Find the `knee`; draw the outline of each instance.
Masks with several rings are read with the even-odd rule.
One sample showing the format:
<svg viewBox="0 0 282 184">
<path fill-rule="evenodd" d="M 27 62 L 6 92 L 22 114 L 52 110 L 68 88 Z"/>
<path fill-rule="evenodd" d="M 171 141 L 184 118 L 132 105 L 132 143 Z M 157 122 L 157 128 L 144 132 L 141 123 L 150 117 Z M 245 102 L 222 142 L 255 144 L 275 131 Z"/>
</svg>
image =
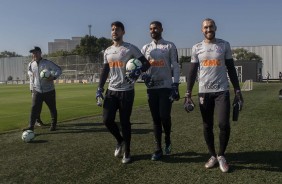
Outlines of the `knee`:
<svg viewBox="0 0 282 184">
<path fill-rule="evenodd" d="M 103 124 L 107 127 L 112 125 L 113 123 L 114 125 L 114 121 L 106 119 L 104 119 L 103 122 Z"/>
<path fill-rule="evenodd" d="M 213 123 L 203 122 L 203 126 L 205 130 L 209 130 L 212 131 L 213 129 Z"/>
<path fill-rule="evenodd" d="M 224 122 L 220 122 L 219 125 L 219 129 L 223 131 L 230 130 L 230 123 L 226 122 L 228 123 Z"/>
<path fill-rule="evenodd" d="M 161 114 L 160 116 L 160 120 L 163 122 L 167 122 L 171 121 L 171 117 L 170 114 Z"/>
</svg>

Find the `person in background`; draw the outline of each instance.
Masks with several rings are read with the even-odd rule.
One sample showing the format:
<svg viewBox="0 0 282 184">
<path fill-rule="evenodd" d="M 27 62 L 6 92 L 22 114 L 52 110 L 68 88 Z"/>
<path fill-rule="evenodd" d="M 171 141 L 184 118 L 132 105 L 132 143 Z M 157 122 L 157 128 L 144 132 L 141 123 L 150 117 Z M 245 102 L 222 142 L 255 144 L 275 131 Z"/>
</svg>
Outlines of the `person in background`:
<svg viewBox="0 0 282 184">
<path fill-rule="evenodd" d="M 213 19 L 207 18 L 202 23 L 202 32 L 205 38 L 204 40 L 194 45 L 192 49 L 191 63 L 187 79 L 187 91 L 185 97 L 184 106 L 186 111 L 189 112 L 189 104 L 194 104 L 192 100 L 192 90 L 197 76 L 198 68 L 199 70 L 199 104 L 203 122 L 204 133 L 204 137 L 211 157 L 205 165 L 207 169 L 214 167 L 218 162 L 221 172 L 228 172 L 229 168 L 225 156 L 225 151 L 227 147 L 230 135 L 230 102 L 229 83 L 227 73 L 234 88 L 235 96 L 234 101 L 240 101 L 242 107 L 243 103 L 243 100 L 235 67 L 229 42 L 216 38 L 215 35 L 217 28 L 215 21 Z M 217 110 L 219 125 L 219 151 L 216 153 L 214 142 L 214 135 L 213 131 L 214 121 L 214 112 L 216 108 Z"/>
<path fill-rule="evenodd" d="M 31 78 L 32 84 L 32 105 L 29 123 L 28 127 L 23 129 L 23 131 L 28 130 L 34 130 L 34 126 L 36 121 L 36 118 L 39 117 L 43 102 L 46 103 L 50 111 L 52 120 L 51 124 L 50 131 L 56 131 L 57 121 L 56 95 L 54 82 L 62 73 L 61 68 L 53 62 L 49 60 L 41 58 L 42 53 L 39 47 L 35 46 L 34 49 L 30 50 L 30 53 L 32 53 L 33 62 L 31 63 L 29 72 L 33 73 Z M 49 70 L 51 74 L 49 78 L 41 78 L 40 73 L 45 69 Z"/>
</svg>

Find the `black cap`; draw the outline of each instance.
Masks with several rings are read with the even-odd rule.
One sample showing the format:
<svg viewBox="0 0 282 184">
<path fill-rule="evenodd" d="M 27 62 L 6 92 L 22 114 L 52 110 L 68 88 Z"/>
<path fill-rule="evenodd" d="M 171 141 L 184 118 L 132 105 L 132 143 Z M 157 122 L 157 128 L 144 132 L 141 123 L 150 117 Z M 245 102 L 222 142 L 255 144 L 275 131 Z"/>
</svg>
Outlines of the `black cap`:
<svg viewBox="0 0 282 184">
<path fill-rule="evenodd" d="M 35 46 L 34 49 L 33 49 L 29 51 L 30 53 L 37 52 L 41 52 L 41 51 L 40 47 Z"/>
</svg>

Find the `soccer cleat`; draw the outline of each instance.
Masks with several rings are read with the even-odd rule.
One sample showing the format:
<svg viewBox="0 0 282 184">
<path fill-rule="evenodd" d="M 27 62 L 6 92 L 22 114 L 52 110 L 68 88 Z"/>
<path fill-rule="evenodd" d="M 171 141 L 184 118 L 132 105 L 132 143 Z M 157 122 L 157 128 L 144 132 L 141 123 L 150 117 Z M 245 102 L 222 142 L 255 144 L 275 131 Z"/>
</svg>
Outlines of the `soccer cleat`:
<svg viewBox="0 0 282 184">
<path fill-rule="evenodd" d="M 114 154 L 115 157 L 122 157 L 123 147 L 124 146 L 124 142 L 121 142 L 123 143 L 117 144 Z"/>
<path fill-rule="evenodd" d="M 127 163 L 131 162 L 131 156 L 129 154 L 127 158 L 125 155 L 125 153 L 122 159 L 122 163 L 124 164 L 128 164 Z"/>
<path fill-rule="evenodd" d="M 172 147 L 171 144 L 169 144 L 165 146 L 164 151 L 166 155 L 169 155 L 171 152 Z"/>
<path fill-rule="evenodd" d="M 228 172 L 229 168 L 229 167 L 224 156 L 218 156 L 217 159 L 219 163 L 220 170 L 225 173 Z"/>
<path fill-rule="evenodd" d="M 151 159 L 152 161 L 156 161 L 161 159 L 163 155 L 163 151 L 161 150 L 156 151 L 152 156 Z"/>
<path fill-rule="evenodd" d="M 216 157 L 212 156 L 205 164 L 205 168 L 209 169 L 210 168 L 214 167 L 216 163 L 217 165 L 218 161 Z"/>
<path fill-rule="evenodd" d="M 21 129 L 23 130 L 22 131 L 30 130 L 34 131 L 34 127 L 30 127 L 30 126 L 26 128 Z"/>
</svg>

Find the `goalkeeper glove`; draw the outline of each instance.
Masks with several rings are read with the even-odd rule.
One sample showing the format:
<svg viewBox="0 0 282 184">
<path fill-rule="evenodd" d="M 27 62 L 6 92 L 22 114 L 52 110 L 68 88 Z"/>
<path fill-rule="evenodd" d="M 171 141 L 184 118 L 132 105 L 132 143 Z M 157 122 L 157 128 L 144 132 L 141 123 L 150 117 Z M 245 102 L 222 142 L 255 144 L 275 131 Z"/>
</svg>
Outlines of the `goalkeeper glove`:
<svg viewBox="0 0 282 184">
<path fill-rule="evenodd" d="M 125 79 L 127 82 L 127 83 L 131 84 L 135 82 L 139 77 L 142 71 L 141 72 L 141 67 L 137 67 L 137 68 L 131 71 L 126 72 Z"/>
<path fill-rule="evenodd" d="M 145 84 L 148 88 L 150 88 L 154 86 L 154 82 L 151 76 L 147 74 L 143 74 L 145 75 L 142 75 L 142 80 L 144 80 Z"/>
<path fill-rule="evenodd" d="M 170 97 L 169 98 L 171 102 L 176 101 L 178 101 L 180 99 L 179 90 L 178 88 L 179 84 L 177 83 L 173 83 L 172 85 Z"/>
<path fill-rule="evenodd" d="M 192 95 L 190 94 L 192 93 L 187 91 L 186 95 L 185 93 L 184 108 L 187 113 L 188 113 L 194 110 L 195 105 L 191 97 Z"/>
<path fill-rule="evenodd" d="M 242 94 L 240 90 L 236 90 L 235 92 L 235 96 L 233 102 L 233 106 L 238 105 L 239 109 L 239 111 L 241 111 L 243 106 L 244 101 L 243 98 Z"/>
<path fill-rule="evenodd" d="M 104 97 L 103 95 L 104 89 L 99 87 L 97 90 L 96 95 L 96 97 L 97 105 L 101 107 L 102 105 L 102 104 Z"/>
</svg>

